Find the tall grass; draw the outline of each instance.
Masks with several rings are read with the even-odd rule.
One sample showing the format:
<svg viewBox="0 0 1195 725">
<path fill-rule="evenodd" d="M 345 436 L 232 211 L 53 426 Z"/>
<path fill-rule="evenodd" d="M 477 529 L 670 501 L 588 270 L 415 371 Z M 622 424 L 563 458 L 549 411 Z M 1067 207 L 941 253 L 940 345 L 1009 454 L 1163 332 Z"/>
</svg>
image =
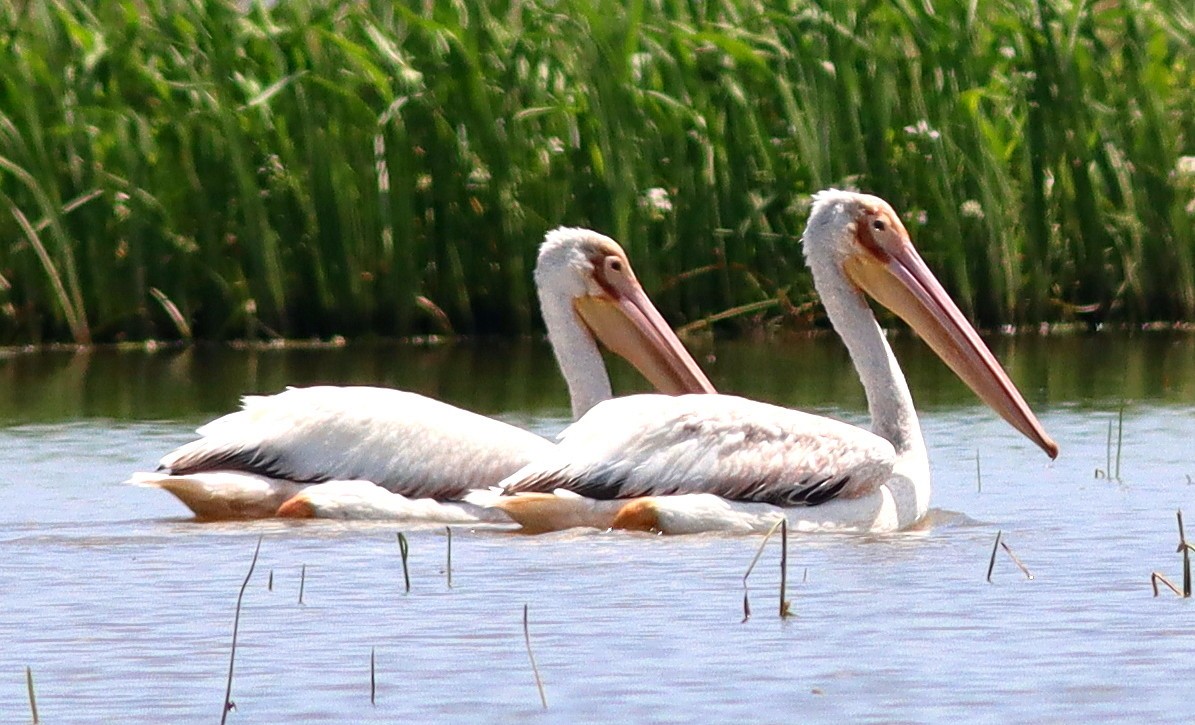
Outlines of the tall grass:
<svg viewBox="0 0 1195 725">
<path fill-rule="evenodd" d="M 441 327 L 440 311 L 457 331 L 528 331 L 537 324 L 529 273 L 542 232 L 560 223 L 595 226 L 622 241 L 665 314 L 679 323 L 738 306 L 755 311 L 768 298 L 799 302 L 812 296 L 797 242 L 812 191 L 845 184 L 884 195 L 904 214 L 920 248 L 964 309 L 988 325 L 1071 319 L 1140 321 L 1195 318 L 1195 174 L 1179 157 L 1195 155 L 1195 13 L 1187 2 L 884 2 L 745 0 L 398 2 L 391 0 L 286 0 L 273 6 L 229 0 L 16 0 L 0 10 L 0 217 L 0 342 L 174 337 L 188 330 L 198 338 L 416 333 Z"/>
</svg>

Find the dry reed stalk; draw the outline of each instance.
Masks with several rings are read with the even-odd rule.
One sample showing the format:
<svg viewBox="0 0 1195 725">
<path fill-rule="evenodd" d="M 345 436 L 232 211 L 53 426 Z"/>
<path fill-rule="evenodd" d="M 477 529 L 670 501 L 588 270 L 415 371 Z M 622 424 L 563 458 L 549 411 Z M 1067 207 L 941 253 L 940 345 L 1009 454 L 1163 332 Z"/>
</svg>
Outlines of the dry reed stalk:
<svg viewBox="0 0 1195 725">
<path fill-rule="evenodd" d="M 754 568 L 761 556 L 765 545 L 774 533 L 783 525 L 786 527 L 786 518 L 781 518 L 768 530 L 760 544 L 748 568 L 742 578 L 744 595 L 743 602 L 744 616 L 742 622 L 748 621 L 751 615 L 749 603 L 749 594 L 748 579 Z"/>
<path fill-rule="evenodd" d="M 447 584 L 448 588 L 452 588 L 452 531 L 451 527 L 446 527 L 447 541 L 446 568 Z"/>
<path fill-rule="evenodd" d="M 1151 582 L 1153 590 L 1153 595 L 1155 598 L 1159 595 L 1158 582 L 1160 581 L 1178 596 L 1183 596 L 1182 592 L 1169 581 L 1162 573 L 1156 571 L 1151 573 Z"/>
<path fill-rule="evenodd" d="M 1012 551 L 1006 542 L 1001 541 L 1000 545 L 1013 561 L 1029 580 L 1033 580 L 1034 577 L 1024 564 L 1019 559 Z"/>
<path fill-rule="evenodd" d="M 1109 419 L 1106 439 L 1106 458 L 1105 469 L 1096 469 L 1095 477 L 1120 482 L 1121 458 L 1123 443 L 1123 422 L 1125 405 L 1122 401 L 1116 421 L 1116 441 L 1115 458 L 1113 458 L 1113 448 L 1112 444 L 1113 434 L 1113 421 Z"/>
<path fill-rule="evenodd" d="M 409 548 L 407 537 L 400 531 L 397 535 L 397 540 L 399 546 L 404 578 L 405 588 L 406 593 L 410 593 L 410 580 L 408 564 Z"/>
<path fill-rule="evenodd" d="M 1112 470 L 1111 442 L 1112 438 L 1112 421 L 1109 419 L 1106 443 L 1106 466 L 1104 470 L 1104 477 L 1110 479 Z"/>
<path fill-rule="evenodd" d="M 29 702 L 31 711 L 31 717 L 33 725 L 37 725 L 40 721 L 36 702 L 33 679 L 31 667 L 27 665 L 26 669 L 27 689 Z"/>
<path fill-rule="evenodd" d="M 990 558 L 989 565 L 987 572 L 986 580 L 991 584 L 993 570 L 997 552 L 999 547 L 1002 531 L 998 531 L 996 539 L 994 543 Z"/>
<path fill-rule="evenodd" d="M 1180 539 L 1178 549 L 1183 555 L 1183 590 L 1182 595 L 1185 599 L 1191 597 L 1192 591 L 1192 581 L 1190 561 L 1190 552 L 1193 548 L 1186 540 L 1181 510 L 1177 510 L 1177 517 Z"/>
<path fill-rule="evenodd" d="M 235 709 L 235 704 L 231 700 L 231 690 L 233 677 L 239 622 L 243 598 L 247 585 L 255 569 L 263 537 L 259 536 L 250 567 L 246 575 L 239 592 L 236 605 L 226 689 L 221 719 L 221 725 L 225 724 L 229 710 Z"/>
<path fill-rule="evenodd" d="M 977 493 L 982 493 L 982 479 L 980 454 L 977 448 L 975 458 L 977 481 Z"/>
<path fill-rule="evenodd" d="M 788 539 L 787 520 L 786 518 L 781 521 L 781 531 L 782 549 L 780 565 L 781 574 L 780 579 L 779 608 L 779 615 L 781 619 L 785 619 L 791 615 L 790 604 L 786 597 L 787 570 L 788 554 Z"/>
<path fill-rule="evenodd" d="M 1124 406 L 1123 402 L 1118 413 L 1117 436 L 1117 442 L 1115 464 L 1115 480 L 1120 481 L 1121 477 L 1120 473 L 1121 467 L 1121 458 L 1123 438 L 1123 428 Z"/>
<path fill-rule="evenodd" d="M 542 681 L 532 649 L 529 631 L 529 626 L 528 605 L 525 603 L 523 611 L 523 629 L 526 647 L 533 673 L 536 685 L 541 701 L 543 708 L 547 709 L 548 705 L 545 692 Z"/>
</svg>

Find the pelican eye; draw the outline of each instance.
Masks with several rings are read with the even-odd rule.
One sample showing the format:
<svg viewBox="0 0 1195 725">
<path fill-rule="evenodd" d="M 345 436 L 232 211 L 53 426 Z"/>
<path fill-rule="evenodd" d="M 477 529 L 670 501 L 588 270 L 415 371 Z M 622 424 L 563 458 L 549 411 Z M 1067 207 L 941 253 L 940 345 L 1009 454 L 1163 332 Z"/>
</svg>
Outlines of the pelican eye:
<svg viewBox="0 0 1195 725">
<path fill-rule="evenodd" d="M 881 219 L 875 219 L 872 223 L 872 227 L 877 231 L 884 231 L 886 228 L 886 223 Z"/>
<path fill-rule="evenodd" d="M 623 268 L 621 261 L 617 259 L 614 259 L 610 261 L 609 265 L 612 270 L 617 272 L 621 272 Z"/>
</svg>

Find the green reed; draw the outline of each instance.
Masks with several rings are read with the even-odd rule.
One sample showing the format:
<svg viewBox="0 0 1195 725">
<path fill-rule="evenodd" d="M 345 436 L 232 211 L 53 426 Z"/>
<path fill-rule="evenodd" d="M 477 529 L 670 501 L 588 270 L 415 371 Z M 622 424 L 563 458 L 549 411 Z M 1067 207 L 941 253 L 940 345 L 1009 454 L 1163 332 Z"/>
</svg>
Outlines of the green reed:
<svg viewBox="0 0 1195 725">
<path fill-rule="evenodd" d="M 851 185 L 886 197 L 901 211 L 924 256 L 968 313 L 987 325 L 1055 320 L 1174 320 L 1195 318 L 1195 171 L 1179 158 L 1195 155 L 1195 12 L 1178 0 L 1108 3 L 998 2 L 788 3 L 771 0 L 429 3 L 292 0 L 271 7 L 233 0 L 18 0 L 0 7 L 0 142 L 0 341 L 345 335 L 528 331 L 537 325 L 530 271 L 542 232 L 561 223 L 595 226 L 622 241 L 667 317 L 692 322 L 735 308 L 751 320 L 778 310 L 801 315 L 812 294 L 797 242 L 812 192 L 830 185 Z"/>
</svg>

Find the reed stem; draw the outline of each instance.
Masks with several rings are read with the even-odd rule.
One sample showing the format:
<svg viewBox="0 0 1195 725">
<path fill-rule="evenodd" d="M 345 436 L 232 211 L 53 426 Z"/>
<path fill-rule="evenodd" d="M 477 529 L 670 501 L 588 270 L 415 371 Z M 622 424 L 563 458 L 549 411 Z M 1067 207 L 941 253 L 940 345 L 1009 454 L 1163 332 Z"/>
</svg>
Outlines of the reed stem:
<svg viewBox="0 0 1195 725">
<path fill-rule="evenodd" d="M 1006 542 L 1002 541 L 1001 540 L 1000 545 L 1016 565 L 1022 572 L 1028 580 L 1033 580 L 1034 576 L 1013 552 Z"/>
<path fill-rule="evenodd" d="M 748 621 L 751 615 L 749 600 L 749 594 L 748 579 L 761 556 L 764 548 L 767 543 L 772 536 L 782 525 L 786 527 L 786 518 L 781 516 L 766 533 L 759 545 L 752 560 L 742 578 L 744 598 L 743 599 L 744 617 L 742 623 Z"/>
<path fill-rule="evenodd" d="M 998 531 L 997 536 L 993 545 L 986 577 L 987 582 L 991 584 L 995 560 L 1001 539 L 1002 531 Z"/>
<path fill-rule="evenodd" d="M 790 603 L 786 597 L 787 570 L 788 558 L 788 535 L 787 518 L 781 520 L 781 534 L 782 548 L 780 564 L 780 582 L 779 605 L 779 615 L 781 619 L 785 619 L 791 616 Z"/>
<path fill-rule="evenodd" d="M 259 536 L 249 569 L 241 586 L 237 599 L 234 620 L 226 689 L 222 710 L 221 725 L 226 722 L 229 711 L 235 708 L 235 704 L 231 699 L 231 691 L 233 678 L 237 640 L 239 629 L 239 621 L 244 593 L 254 571 L 258 558 L 263 536 Z"/>
<path fill-rule="evenodd" d="M 1121 480 L 1120 475 L 1120 456 L 1124 441 L 1124 405 L 1122 402 L 1120 412 L 1116 417 L 1116 481 Z"/>
<path fill-rule="evenodd" d="M 37 725 L 40 721 L 36 701 L 32 671 L 30 666 L 26 666 L 27 691 L 31 714 L 32 724 Z"/>
<path fill-rule="evenodd" d="M 1113 479 L 1112 456 L 1112 436 L 1113 424 L 1110 419 L 1108 422 L 1108 427 L 1106 445 L 1106 460 L 1105 477 L 1109 479 Z"/>
<path fill-rule="evenodd" d="M 451 527 L 446 527 L 447 543 L 446 565 L 447 587 L 451 589 L 452 587 L 452 531 Z"/>
<path fill-rule="evenodd" d="M 1160 581 L 1178 596 L 1182 597 L 1183 593 L 1168 580 L 1162 573 L 1156 571 L 1151 573 L 1151 582 L 1153 590 L 1153 595 L 1155 598 L 1159 595 L 1158 582 Z"/>
<path fill-rule="evenodd" d="M 1182 595 L 1185 599 L 1191 597 L 1192 591 L 1192 578 L 1190 560 L 1191 545 L 1186 540 L 1181 509 L 1177 511 L 1177 519 L 1180 538 L 1178 549 L 1183 554 L 1183 588 Z"/>
<path fill-rule="evenodd" d="M 977 480 L 977 494 L 982 492 L 982 475 L 979 449 L 976 449 L 975 460 Z"/>
<path fill-rule="evenodd" d="M 400 532 L 397 535 L 398 545 L 400 549 L 400 553 L 405 587 L 405 592 L 409 593 L 411 588 L 409 570 L 408 565 L 409 547 L 407 539 L 404 533 Z"/>
<path fill-rule="evenodd" d="M 533 652 L 529 630 L 529 622 L 528 605 L 524 603 L 523 614 L 523 630 L 526 648 L 532 669 L 536 685 L 543 709 L 548 709 L 548 704 L 542 681 Z"/>
</svg>

